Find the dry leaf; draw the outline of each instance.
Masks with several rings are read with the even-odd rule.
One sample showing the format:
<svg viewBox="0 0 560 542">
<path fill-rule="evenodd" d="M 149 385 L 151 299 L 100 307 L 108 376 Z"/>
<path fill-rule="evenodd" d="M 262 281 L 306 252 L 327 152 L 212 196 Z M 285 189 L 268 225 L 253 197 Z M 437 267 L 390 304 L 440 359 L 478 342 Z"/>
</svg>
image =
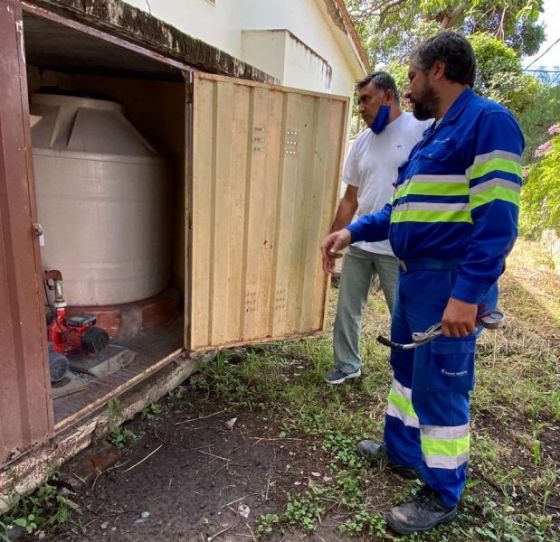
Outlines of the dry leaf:
<svg viewBox="0 0 560 542">
<path fill-rule="evenodd" d="M 248 518 L 250 513 L 250 507 L 244 504 L 240 504 L 238 508 L 238 511 L 239 515 L 246 519 Z"/>
<path fill-rule="evenodd" d="M 227 429 L 231 431 L 234 427 L 236 423 L 238 418 L 236 417 L 234 417 L 225 422 L 224 424 Z"/>
</svg>

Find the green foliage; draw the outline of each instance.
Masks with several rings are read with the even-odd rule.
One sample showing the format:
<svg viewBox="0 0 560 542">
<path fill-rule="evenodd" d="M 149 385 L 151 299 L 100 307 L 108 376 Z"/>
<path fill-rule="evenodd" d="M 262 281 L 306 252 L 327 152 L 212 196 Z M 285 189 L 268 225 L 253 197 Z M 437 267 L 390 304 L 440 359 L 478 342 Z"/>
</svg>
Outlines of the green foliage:
<svg viewBox="0 0 560 542">
<path fill-rule="evenodd" d="M 117 399 L 111 399 L 108 404 L 108 417 L 110 429 L 109 435 L 107 439 L 108 442 L 121 449 L 127 446 L 137 438 L 136 434 L 131 430 L 123 427 L 122 424 L 124 422 L 125 416 L 121 402 Z"/>
<path fill-rule="evenodd" d="M 543 157 L 530 167 L 526 183 L 521 192 L 521 211 L 520 230 L 523 235 L 530 238 L 539 238 L 544 229 L 553 229 L 560 235 L 560 135 L 555 135 L 550 141 L 541 146 L 540 151 Z"/>
<path fill-rule="evenodd" d="M 0 523 L 0 539 L 7 539 L 7 529 L 9 524 L 14 524 L 25 529 L 28 534 L 34 534 L 39 530 L 66 523 L 68 519 L 69 511 L 70 506 L 76 509 L 77 505 L 64 496 L 59 494 L 53 485 L 47 483 L 42 485 L 31 495 L 19 499 L 12 511 L 5 516 L 4 521 Z"/>
<path fill-rule="evenodd" d="M 162 406 L 157 403 L 152 403 L 152 404 L 145 406 L 142 411 L 140 415 L 141 419 L 144 420 L 151 419 L 155 416 L 159 415 L 162 411 Z"/>
<path fill-rule="evenodd" d="M 373 66 L 380 62 L 384 64 L 403 59 L 407 52 L 425 38 L 443 29 L 459 31 L 467 35 L 475 33 L 487 33 L 502 41 L 519 55 L 531 55 L 537 52 L 545 37 L 543 27 L 538 21 L 539 13 L 543 12 L 543 0 L 349 0 L 345 0 Z"/>
<path fill-rule="evenodd" d="M 366 533 L 375 535 L 381 538 L 385 538 L 386 534 L 386 523 L 382 515 L 378 513 L 372 513 L 361 507 L 356 513 L 353 518 L 340 525 L 339 530 L 344 533 L 355 534 Z"/>
<path fill-rule="evenodd" d="M 330 489 L 320 486 L 313 486 L 303 495 L 288 495 L 289 498 L 287 503 L 285 512 L 283 515 L 282 520 L 289 525 L 299 526 L 309 531 L 314 530 L 317 522 L 325 512 L 322 502 L 322 498 Z"/>
<path fill-rule="evenodd" d="M 541 86 L 537 94 L 533 105 L 527 109 L 518 117 L 526 140 L 526 145 L 524 155 L 524 162 L 528 163 L 533 160 L 533 156 L 536 149 L 551 137 L 547 129 L 555 123 L 560 121 L 560 86 L 553 87 Z"/>
<path fill-rule="evenodd" d="M 510 48 L 502 41 L 487 33 L 476 33 L 469 36 L 469 40 L 473 47 L 477 60 L 477 75 L 474 90 L 480 94 L 496 101 L 509 108 L 518 115 L 534 104 L 541 90 L 541 85 L 536 78 L 523 74 L 520 58 L 514 49 Z"/>
<path fill-rule="evenodd" d="M 257 522 L 257 532 L 260 534 L 268 534 L 272 532 L 276 524 L 280 522 L 280 516 L 277 514 L 272 514 L 271 513 L 260 516 Z"/>
<path fill-rule="evenodd" d="M 137 436 L 132 430 L 119 427 L 112 431 L 107 439 L 109 442 L 118 448 L 121 449 L 126 447 L 136 440 Z"/>
</svg>

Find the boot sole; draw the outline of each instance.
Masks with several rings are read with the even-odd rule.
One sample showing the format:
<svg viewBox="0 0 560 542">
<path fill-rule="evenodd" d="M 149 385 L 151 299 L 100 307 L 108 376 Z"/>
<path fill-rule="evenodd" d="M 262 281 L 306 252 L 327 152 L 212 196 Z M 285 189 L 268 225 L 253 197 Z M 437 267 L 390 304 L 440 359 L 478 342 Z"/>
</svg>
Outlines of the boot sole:
<svg viewBox="0 0 560 542">
<path fill-rule="evenodd" d="M 416 532 L 424 532 L 432 529 L 440 525 L 447 524 L 453 521 L 456 517 L 458 512 L 456 508 L 455 509 L 442 518 L 430 525 L 422 528 L 414 528 L 404 525 L 399 522 L 395 521 L 389 513 L 385 518 L 385 521 L 390 528 L 397 533 L 403 535 L 407 535 L 412 534 Z"/>
<path fill-rule="evenodd" d="M 357 372 L 359 373 L 354 373 L 343 378 L 336 380 L 329 380 L 325 378 L 325 382 L 329 384 L 335 385 L 343 383 L 347 380 L 361 377 L 361 371 Z"/>
</svg>

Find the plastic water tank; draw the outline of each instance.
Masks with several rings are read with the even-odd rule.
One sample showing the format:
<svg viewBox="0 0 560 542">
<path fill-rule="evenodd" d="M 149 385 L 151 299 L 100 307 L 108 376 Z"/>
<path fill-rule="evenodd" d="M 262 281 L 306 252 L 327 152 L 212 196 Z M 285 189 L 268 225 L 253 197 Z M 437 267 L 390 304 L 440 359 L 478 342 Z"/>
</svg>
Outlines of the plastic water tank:
<svg viewBox="0 0 560 542">
<path fill-rule="evenodd" d="M 34 94 L 31 99 L 31 114 L 41 118 L 32 127 L 34 173 L 39 219 L 44 231 L 44 245 L 41 250 L 44 269 L 58 269 L 63 273 L 66 302 L 75 306 L 120 304 L 147 298 L 160 292 L 167 286 L 170 270 L 169 226 L 170 222 L 169 188 L 165 165 L 161 158 L 124 116 L 122 106 L 111 101 L 58 95 Z"/>
</svg>

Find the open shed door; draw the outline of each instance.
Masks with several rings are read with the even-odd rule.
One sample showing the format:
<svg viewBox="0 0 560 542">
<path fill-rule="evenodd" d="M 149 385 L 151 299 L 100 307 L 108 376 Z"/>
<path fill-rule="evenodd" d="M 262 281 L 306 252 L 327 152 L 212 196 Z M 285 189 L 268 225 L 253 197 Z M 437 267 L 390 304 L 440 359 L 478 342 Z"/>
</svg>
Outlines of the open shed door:
<svg viewBox="0 0 560 542">
<path fill-rule="evenodd" d="M 188 202 L 191 229 L 188 233 L 186 325 L 187 348 L 194 350 L 292 337 L 318 332 L 324 327 L 328 280 L 321 268 L 320 242 L 329 230 L 337 200 L 341 163 L 344 145 L 348 103 L 346 98 L 254 83 L 236 79 L 197 73 L 193 83 L 192 156 L 192 188 Z"/>
</svg>

